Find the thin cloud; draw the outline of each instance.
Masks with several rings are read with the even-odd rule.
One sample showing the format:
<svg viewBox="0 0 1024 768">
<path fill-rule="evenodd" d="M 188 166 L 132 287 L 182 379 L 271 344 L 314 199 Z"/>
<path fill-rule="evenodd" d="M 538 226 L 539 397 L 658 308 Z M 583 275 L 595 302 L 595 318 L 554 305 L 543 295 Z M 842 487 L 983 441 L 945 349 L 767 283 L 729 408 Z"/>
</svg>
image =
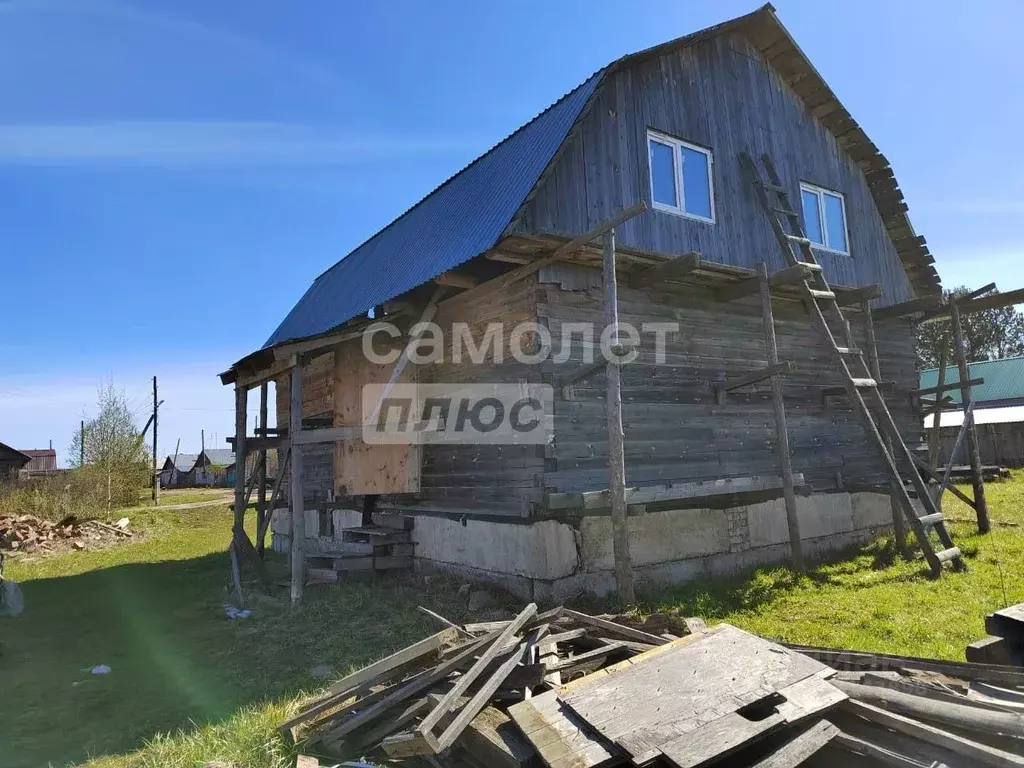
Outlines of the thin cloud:
<svg viewBox="0 0 1024 768">
<path fill-rule="evenodd" d="M 212 48 L 288 70 L 322 88 L 335 90 L 342 84 L 336 73 L 309 59 L 271 45 L 256 38 L 163 11 L 156 11 L 109 0 L 96 1 L 92 0 L 9 0 L 0 4 L 0 13 L 48 12 L 73 13 L 103 16 L 132 24 L 157 28 L 164 34 L 170 33 L 208 44 Z"/>
<path fill-rule="evenodd" d="M 417 135 L 356 135 L 334 134 L 302 125 L 238 121 L 230 122 L 181 121 L 177 122 L 113 122 L 66 124 L 0 124 L 0 163 L 34 164 L 43 163 L 122 163 L 166 166 L 185 165 L 261 165 L 266 166 L 353 165 L 371 161 L 429 156 L 464 155 L 477 149 L 481 143 L 466 137 L 436 137 Z"/>
</svg>

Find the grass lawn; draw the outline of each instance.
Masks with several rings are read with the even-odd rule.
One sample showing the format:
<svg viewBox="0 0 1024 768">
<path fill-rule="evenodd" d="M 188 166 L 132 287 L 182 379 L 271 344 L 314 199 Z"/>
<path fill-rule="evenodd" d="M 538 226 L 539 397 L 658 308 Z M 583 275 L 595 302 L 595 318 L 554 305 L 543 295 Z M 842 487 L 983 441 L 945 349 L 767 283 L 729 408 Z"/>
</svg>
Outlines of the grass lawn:
<svg viewBox="0 0 1024 768">
<path fill-rule="evenodd" d="M 284 588 L 272 597 L 252 597 L 253 618 L 236 622 L 226 617 L 228 563 L 224 550 L 231 530 L 228 509 L 220 506 L 176 511 L 141 509 L 132 514 L 132 527 L 148 533 L 142 541 L 107 551 L 69 553 L 10 567 L 8 575 L 23 584 L 27 609 L 18 619 L 0 621 L 0 768 L 87 762 L 94 768 L 192 768 L 214 758 L 250 768 L 282 768 L 292 758 L 273 732 L 299 699 L 325 685 L 327 680 L 409 644 L 438 627 L 415 607 L 423 604 L 457 620 L 466 616 L 454 581 L 440 577 L 363 585 L 350 584 L 312 589 L 304 606 L 291 610 Z M 947 573 L 937 582 L 926 578 L 923 559 L 894 559 L 889 542 L 879 541 L 796 579 L 783 569 L 765 568 L 729 580 L 687 585 L 642 596 L 641 612 L 674 610 L 732 623 L 775 638 L 830 646 L 962 659 L 965 644 L 983 635 L 983 614 L 1003 604 L 1023 601 L 1024 528 L 996 526 L 989 537 L 973 536 L 971 524 L 956 524 L 952 534 L 969 559 L 968 573 Z M 1024 523 L 1024 476 L 988 487 L 993 521 Z M 971 510 L 947 498 L 947 516 L 967 519 Z M 111 674 L 96 677 L 88 670 L 99 663 L 111 666 Z M 284 576 L 284 563 L 271 563 Z"/>
</svg>

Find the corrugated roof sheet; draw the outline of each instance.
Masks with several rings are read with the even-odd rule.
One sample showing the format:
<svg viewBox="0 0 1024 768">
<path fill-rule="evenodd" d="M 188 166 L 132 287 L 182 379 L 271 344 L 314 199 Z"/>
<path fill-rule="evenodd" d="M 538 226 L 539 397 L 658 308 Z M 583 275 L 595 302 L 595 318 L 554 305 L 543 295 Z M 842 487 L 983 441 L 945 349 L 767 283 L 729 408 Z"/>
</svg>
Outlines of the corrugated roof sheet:
<svg viewBox="0 0 1024 768">
<path fill-rule="evenodd" d="M 196 462 L 198 455 L 196 454 L 178 453 L 176 457 L 172 455 L 167 456 L 165 460 L 165 466 L 169 465 L 173 466 L 176 470 L 183 473 L 190 471 Z"/>
<path fill-rule="evenodd" d="M 540 177 L 593 92 L 601 76 L 599 72 L 429 194 L 424 199 L 318 277 L 263 346 L 268 347 L 289 340 L 322 334 L 386 301 L 420 285 L 486 251 L 494 245 Z"/>
<path fill-rule="evenodd" d="M 206 449 L 205 454 L 210 463 L 217 466 L 232 466 L 235 462 L 235 453 L 230 449 Z"/>
<path fill-rule="evenodd" d="M 973 362 L 968 366 L 971 379 L 984 378 L 984 384 L 972 387 L 972 395 L 978 408 L 986 403 L 1001 402 L 1019 400 L 1024 402 L 1024 357 L 1014 357 L 997 360 Z M 938 368 L 933 368 L 920 371 L 920 387 L 925 388 L 938 386 Z M 958 367 L 951 366 L 946 369 L 945 379 L 947 383 L 960 381 Z M 954 402 L 961 403 L 960 390 L 954 390 L 946 393 L 952 397 Z"/>
</svg>

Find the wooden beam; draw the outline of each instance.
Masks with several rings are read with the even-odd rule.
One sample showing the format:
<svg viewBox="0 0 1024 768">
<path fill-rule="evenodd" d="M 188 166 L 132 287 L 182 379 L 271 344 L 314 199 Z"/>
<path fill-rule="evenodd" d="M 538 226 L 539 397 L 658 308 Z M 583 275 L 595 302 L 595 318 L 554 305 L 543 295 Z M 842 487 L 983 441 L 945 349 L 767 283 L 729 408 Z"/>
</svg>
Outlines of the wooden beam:
<svg viewBox="0 0 1024 768">
<path fill-rule="evenodd" d="M 938 310 L 943 306 L 943 298 L 939 296 L 927 296 L 884 307 L 871 310 L 875 320 L 880 321 L 900 317 L 919 312 L 924 312 Z"/>
<path fill-rule="evenodd" d="M 244 533 L 245 495 L 245 487 L 246 481 L 244 469 L 245 445 L 247 426 L 247 388 L 235 384 L 235 419 L 236 445 L 239 449 L 236 453 L 236 463 L 232 539 L 231 547 L 234 567 L 232 568 L 235 596 L 239 609 L 243 606 L 243 596 L 240 579 L 240 572 L 237 566 L 240 551 L 239 540 Z M 238 471 L 240 462 L 242 470 Z"/>
<path fill-rule="evenodd" d="M 855 288 L 841 288 L 833 286 L 833 291 L 836 295 L 835 302 L 840 306 L 844 306 L 856 304 L 883 297 L 883 290 L 881 285 L 877 284 L 872 284 Z"/>
<path fill-rule="evenodd" d="M 434 278 L 434 282 L 441 286 L 464 289 L 470 289 L 475 287 L 481 283 L 480 279 L 466 275 L 460 274 L 453 272 L 446 272 Z"/>
<path fill-rule="evenodd" d="M 262 558 L 265 553 L 265 534 L 267 526 L 264 525 L 264 517 L 269 517 L 270 512 L 266 509 L 267 495 L 267 448 L 262 448 L 259 453 L 260 470 L 258 479 L 257 508 L 257 537 L 256 546 L 257 554 Z M 260 386 L 259 418 L 257 433 L 261 430 L 265 433 L 268 427 L 268 382 L 263 382 Z M 235 471 L 237 476 L 239 462 L 236 455 Z M 244 457 L 241 462 L 242 467 L 246 466 Z"/>
<path fill-rule="evenodd" d="M 291 445 L 310 445 L 356 439 L 361 435 L 361 427 L 329 427 L 323 428 L 299 430 L 291 439 Z"/>
<path fill-rule="evenodd" d="M 869 369 L 876 382 L 881 380 L 881 372 L 874 323 L 869 300 L 865 298 L 861 305 L 868 359 Z M 906 527 L 900 499 L 901 491 L 896 478 L 890 478 L 889 486 L 890 492 L 890 509 L 893 522 L 895 543 L 898 552 L 906 552 Z M 885 436 L 885 444 L 890 456 L 895 456 L 891 437 Z"/>
<path fill-rule="evenodd" d="M 946 383 L 942 383 L 938 386 L 911 390 L 910 394 L 916 396 L 938 394 L 942 392 L 958 388 L 979 386 L 985 383 L 985 378 L 968 379 L 962 385 L 960 381 Z"/>
<path fill-rule="evenodd" d="M 939 490 L 946 488 L 970 507 L 975 508 L 974 501 L 951 483 L 945 484 L 945 482 L 932 467 L 929 466 L 926 461 L 916 456 L 912 456 L 913 462 L 924 474 L 939 483 Z"/>
<path fill-rule="evenodd" d="M 933 427 L 929 436 L 928 464 L 934 468 L 938 466 L 941 443 L 941 402 L 938 395 L 945 390 L 945 380 L 947 364 L 947 349 L 944 337 L 940 345 L 940 354 L 939 361 L 935 409 L 933 413 Z"/>
<path fill-rule="evenodd" d="M 291 535 L 291 575 L 290 596 L 293 606 L 302 602 L 305 583 L 305 514 L 303 496 L 302 471 L 302 450 L 298 445 L 292 445 L 290 455 Z M 289 418 L 289 429 L 291 434 L 298 435 L 302 430 L 302 367 L 297 360 L 291 371 Z"/>
<path fill-rule="evenodd" d="M 968 300 L 960 299 L 956 300 L 961 315 L 993 309 L 998 309 L 1017 304 L 1024 303 L 1024 288 L 1004 293 L 993 294 Z M 949 302 L 928 314 L 927 319 L 943 318 L 951 315 L 953 302 Z"/>
<path fill-rule="evenodd" d="M 797 264 L 775 273 L 768 278 L 770 287 L 777 287 L 794 284 L 810 278 L 816 272 L 820 271 L 820 265 L 802 264 Z M 760 292 L 760 277 L 753 277 L 716 290 L 714 296 L 717 301 L 727 302 Z"/>
<path fill-rule="evenodd" d="M 759 266 L 759 275 L 758 279 L 766 350 L 769 366 L 765 371 L 770 371 L 773 407 L 775 417 L 777 438 L 777 451 L 780 464 L 783 490 L 790 541 L 792 568 L 797 574 L 805 571 L 794 486 L 794 477 L 781 379 L 779 374 L 792 370 L 792 363 L 780 364 L 774 322 L 771 297 L 771 284 L 766 265 L 763 261 Z M 750 373 L 744 378 L 751 379 Z"/>
<path fill-rule="evenodd" d="M 973 397 L 961 319 L 959 302 L 952 302 L 950 306 L 954 346 L 959 372 L 961 399 L 964 410 L 964 424 L 966 428 L 966 436 L 970 461 L 975 507 L 979 533 L 989 533 L 990 527 L 979 442 L 972 414 Z"/>
<path fill-rule="evenodd" d="M 368 318 L 361 318 L 356 321 L 351 321 L 343 327 L 331 332 L 315 337 L 282 343 L 272 348 L 276 361 L 292 362 L 299 357 L 325 352 L 328 348 L 347 341 L 361 338 L 365 330 L 374 323 L 379 321 Z"/>
<path fill-rule="evenodd" d="M 586 233 L 571 240 L 558 248 L 549 256 L 531 262 L 489 282 L 496 283 L 495 288 L 504 288 L 521 279 L 533 274 L 567 256 L 577 251 L 589 243 L 611 231 L 617 226 L 647 210 L 647 203 L 641 200 L 618 214 L 602 222 Z"/>
<path fill-rule="evenodd" d="M 946 487 L 953 488 L 950 479 L 956 456 L 968 431 L 974 426 L 974 419 L 973 412 L 975 404 L 973 401 L 968 405 L 964 415 L 964 419 L 953 446 L 937 492 L 936 503 L 941 502 L 941 497 Z M 971 507 L 975 506 L 972 502 Z"/>
<path fill-rule="evenodd" d="M 611 496 L 611 514 L 614 560 L 619 597 L 623 607 L 634 603 L 635 599 L 629 541 L 625 486 L 624 439 L 622 422 L 621 377 L 621 368 L 616 359 L 609 359 L 606 366 L 607 386 L 607 430 L 609 442 L 609 476 Z M 618 345 L 618 320 L 615 239 L 614 228 L 604 234 L 603 251 L 604 311 L 606 327 L 613 329 L 611 341 Z"/>
<path fill-rule="evenodd" d="M 381 407 L 389 395 L 394 385 L 401 376 L 409 362 L 410 356 L 410 349 L 414 347 L 417 339 L 413 337 L 402 349 L 399 357 L 395 363 L 388 381 L 382 389 L 368 422 L 372 425 L 376 423 Z M 436 313 L 438 303 L 446 290 L 442 285 L 434 293 L 420 316 L 419 323 L 429 323 Z"/>
<path fill-rule="evenodd" d="M 248 388 L 253 388 L 275 379 L 287 373 L 291 366 L 290 360 L 276 360 L 267 367 L 252 370 L 244 369 L 237 372 L 235 378 L 235 382 L 236 386 L 242 386 Z"/>
<path fill-rule="evenodd" d="M 740 388 L 780 375 L 786 374 L 795 370 L 795 365 L 790 361 L 771 363 L 766 367 L 748 373 L 731 380 L 727 380 L 724 384 L 719 384 L 720 388 L 727 392 Z"/>
<path fill-rule="evenodd" d="M 702 262 L 700 254 L 694 250 L 680 255 L 656 265 L 644 269 L 629 276 L 628 283 L 631 288 L 641 288 L 665 280 L 678 280 L 693 271 L 700 268 Z"/>
<path fill-rule="evenodd" d="M 729 478 L 681 483 L 667 483 L 645 486 L 637 486 L 626 489 L 626 500 L 629 505 L 649 504 L 690 499 L 701 499 L 719 496 L 729 496 L 737 494 L 780 490 L 782 486 L 779 476 L 754 476 L 750 477 Z M 546 504 L 547 510 L 573 509 L 590 510 L 609 509 L 611 493 L 607 489 L 581 493 L 565 492 L 548 494 Z M 804 485 L 804 476 L 800 473 L 794 473 L 794 485 Z"/>
</svg>

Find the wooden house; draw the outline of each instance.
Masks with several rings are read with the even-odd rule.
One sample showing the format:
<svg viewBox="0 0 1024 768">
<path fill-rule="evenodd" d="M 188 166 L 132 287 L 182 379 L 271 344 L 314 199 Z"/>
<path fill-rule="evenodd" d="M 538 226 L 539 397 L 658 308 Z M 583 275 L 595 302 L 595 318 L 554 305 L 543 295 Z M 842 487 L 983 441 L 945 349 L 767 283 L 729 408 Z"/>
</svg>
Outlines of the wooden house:
<svg viewBox="0 0 1024 768">
<path fill-rule="evenodd" d="M 33 458 L 24 453 L 5 444 L 0 443 L 0 482 L 15 480 L 18 478 L 19 473 Z"/>
<path fill-rule="evenodd" d="M 318 277 L 261 349 L 236 362 L 221 378 L 236 388 L 237 453 L 280 449 L 281 466 L 290 465 L 288 491 L 257 506 L 306 510 L 273 526 L 292 536 L 293 554 L 302 555 L 305 540 L 336 536 L 334 521 L 358 524 L 346 508 L 413 515 L 418 560 L 494 580 L 533 598 L 611 589 L 625 536 L 637 578 L 661 581 L 694 577 L 787 558 L 801 543 L 806 554 L 865 540 L 894 523 L 888 467 L 855 412 L 829 342 L 819 333 L 805 284 L 813 267 L 788 263 L 771 220 L 788 215 L 802 230 L 835 302 L 847 319 L 850 341 L 872 359 L 893 418 L 911 450 L 920 446 L 923 431 L 908 394 L 918 386 L 909 310 L 942 290 L 924 239 L 916 235 L 891 168 L 784 29 L 771 7 L 623 58 L 601 69 Z M 552 387 L 551 432 L 546 443 L 371 445 L 360 438 L 367 414 L 364 385 L 495 383 Z M 383 320 L 408 330 L 415 321 L 433 321 L 448 337 L 465 323 L 478 343 L 490 322 L 504 328 L 484 359 L 409 364 L 405 352 L 388 365 L 369 361 L 363 350 L 364 331 Z M 605 328 L 610 310 L 639 330 L 667 322 L 663 360 L 656 355 L 656 331 L 640 331 L 636 360 L 621 366 L 589 365 L 579 326 Z M 542 348 L 546 337 L 579 342 L 534 364 L 514 359 L 510 347 Z M 246 437 L 247 389 L 261 388 L 261 429 Z M 626 492 L 616 490 L 615 464 L 624 467 Z M 767 193 L 794 210 L 765 209 Z M 620 495 L 628 507 L 628 521 L 614 515 Z M 267 427 L 266 411 L 276 405 L 277 431 Z M 620 411 L 624 441 L 608 426 Z M 515 337 L 518 322 L 544 329 Z M 235 509 L 244 509 L 245 492 L 239 483 Z M 276 402 L 268 404 L 267 382 L 275 382 Z M 241 532 L 240 552 L 252 549 Z"/>
<path fill-rule="evenodd" d="M 46 449 L 25 449 L 21 452 L 30 457 L 31 461 L 24 467 L 24 471 L 31 477 L 46 476 L 57 474 L 61 472 L 57 464 L 56 450 L 50 447 Z"/>
<path fill-rule="evenodd" d="M 194 464 L 189 474 L 189 484 L 195 486 L 210 486 L 227 487 L 234 484 L 235 472 L 235 454 L 229 449 L 216 449 L 206 448 L 197 456 Z"/>
<path fill-rule="evenodd" d="M 158 474 L 161 488 L 174 488 L 189 487 L 191 483 L 191 473 L 198 457 L 196 454 L 179 453 L 167 456 Z"/>
</svg>

